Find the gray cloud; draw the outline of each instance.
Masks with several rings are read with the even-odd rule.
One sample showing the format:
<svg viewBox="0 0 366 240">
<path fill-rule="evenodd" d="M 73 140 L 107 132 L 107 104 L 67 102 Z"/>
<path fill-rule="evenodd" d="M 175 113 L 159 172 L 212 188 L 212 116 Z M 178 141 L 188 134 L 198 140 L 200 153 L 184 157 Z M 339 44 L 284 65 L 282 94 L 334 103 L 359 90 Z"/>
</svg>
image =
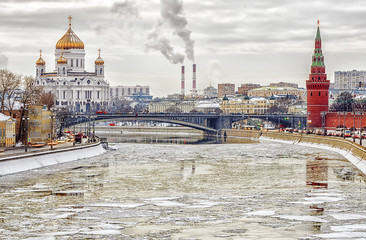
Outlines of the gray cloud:
<svg viewBox="0 0 366 240">
<path fill-rule="evenodd" d="M 118 2 L 113 3 L 112 8 L 112 12 L 116 13 L 120 16 L 127 17 L 125 18 L 132 17 L 139 17 L 139 12 L 136 3 L 132 1 L 126 0 L 125 1 L 116 3 Z"/>
<path fill-rule="evenodd" d="M 8 57 L 5 55 L 1 53 L 0 54 L 0 68 L 4 68 L 8 66 Z"/>
</svg>

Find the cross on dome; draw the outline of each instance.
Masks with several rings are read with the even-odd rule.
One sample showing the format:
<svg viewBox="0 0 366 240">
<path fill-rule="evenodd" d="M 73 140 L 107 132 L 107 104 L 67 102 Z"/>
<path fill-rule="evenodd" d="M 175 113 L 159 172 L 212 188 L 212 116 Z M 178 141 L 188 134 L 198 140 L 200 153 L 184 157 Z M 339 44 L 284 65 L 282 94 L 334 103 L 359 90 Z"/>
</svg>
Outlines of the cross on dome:
<svg viewBox="0 0 366 240">
<path fill-rule="evenodd" d="M 68 18 L 69 20 L 69 25 L 71 28 L 71 22 L 72 18 L 70 14 Z"/>
<path fill-rule="evenodd" d="M 101 49 L 99 48 L 98 50 L 99 54 L 99 58 L 100 56 Z"/>
</svg>

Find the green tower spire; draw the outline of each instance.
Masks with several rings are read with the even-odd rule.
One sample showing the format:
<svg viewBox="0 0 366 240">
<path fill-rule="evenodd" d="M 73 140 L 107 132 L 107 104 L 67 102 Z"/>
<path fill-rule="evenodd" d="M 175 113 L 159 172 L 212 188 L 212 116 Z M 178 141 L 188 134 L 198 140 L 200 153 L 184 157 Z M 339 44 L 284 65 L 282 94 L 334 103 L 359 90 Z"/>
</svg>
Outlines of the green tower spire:
<svg viewBox="0 0 366 240">
<path fill-rule="evenodd" d="M 314 53 L 312 57 L 312 66 L 315 67 L 321 67 L 325 66 L 324 63 L 324 58 L 322 53 L 321 42 L 322 42 L 321 40 L 319 24 L 319 19 L 318 21 L 318 25 L 317 32 L 315 40 L 315 48 Z"/>
</svg>

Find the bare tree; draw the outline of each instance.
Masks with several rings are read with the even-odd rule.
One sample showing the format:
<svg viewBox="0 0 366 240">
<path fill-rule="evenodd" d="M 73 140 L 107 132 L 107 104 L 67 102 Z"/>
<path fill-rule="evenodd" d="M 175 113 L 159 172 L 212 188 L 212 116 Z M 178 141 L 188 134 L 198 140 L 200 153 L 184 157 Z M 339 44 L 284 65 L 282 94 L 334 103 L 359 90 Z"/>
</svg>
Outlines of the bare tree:
<svg viewBox="0 0 366 240">
<path fill-rule="evenodd" d="M 25 122 L 23 118 L 28 116 L 28 106 L 31 105 L 35 105 L 39 103 L 40 97 L 43 92 L 43 88 L 34 84 L 35 79 L 31 76 L 24 76 L 22 80 L 23 90 L 20 100 L 21 108 L 21 113 L 19 129 L 18 134 L 18 138 L 17 140 L 23 139 L 23 135 L 22 135 L 24 128 Z"/>
<path fill-rule="evenodd" d="M 48 93 L 44 92 L 43 92 L 40 97 L 40 104 L 42 105 L 46 105 L 48 110 L 49 110 L 53 107 L 55 99 L 55 97 L 53 93 L 49 92 Z"/>
<path fill-rule="evenodd" d="M 1 108 L 1 112 L 4 113 L 4 110 L 9 110 L 10 114 L 11 116 L 14 105 L 16 96 L 19 92 L 19 88 L 21 84 L 22 76 L 17 74 L 15 74 L 6 69 L 2 69 L 1 71 L 0 69 L 0 86 Z"/>
</svg>

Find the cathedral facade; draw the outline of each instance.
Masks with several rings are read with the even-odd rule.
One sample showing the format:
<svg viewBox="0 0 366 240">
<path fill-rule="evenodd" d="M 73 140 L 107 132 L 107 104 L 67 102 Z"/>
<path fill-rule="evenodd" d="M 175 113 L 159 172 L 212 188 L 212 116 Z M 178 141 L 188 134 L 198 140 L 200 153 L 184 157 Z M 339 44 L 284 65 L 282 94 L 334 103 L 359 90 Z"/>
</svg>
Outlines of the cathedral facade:
<svg viewBox="0 0 366 240">
<path fill-rule="evenodd" d="M 40 51 L 40 56 L 36 63 L 36 77 L 35 84 L 44 87 L 44 91 L 53 93 L 55 97 L 55 107 L 62 108 L 66 108 L 70 111 L 75 112 L 84 112 L 89 113 L 108 109 L 109 95 L 109 84 L 104 77 L 104 62 L 100 55 L 100 48 L 99 55 L 95 61 L 95 68 L 93 72 L 87 72 L 85 69 L 85 55 L 84 44 L 73 31 L 71 28 L 71 15 L 69 18 L 69 28 L 62 38 L 56 43 L 55 56 L 55 70 L 51 72 L 46 72 L 46 64 L 42 57 L 42 51 Z"/>
</svg>

